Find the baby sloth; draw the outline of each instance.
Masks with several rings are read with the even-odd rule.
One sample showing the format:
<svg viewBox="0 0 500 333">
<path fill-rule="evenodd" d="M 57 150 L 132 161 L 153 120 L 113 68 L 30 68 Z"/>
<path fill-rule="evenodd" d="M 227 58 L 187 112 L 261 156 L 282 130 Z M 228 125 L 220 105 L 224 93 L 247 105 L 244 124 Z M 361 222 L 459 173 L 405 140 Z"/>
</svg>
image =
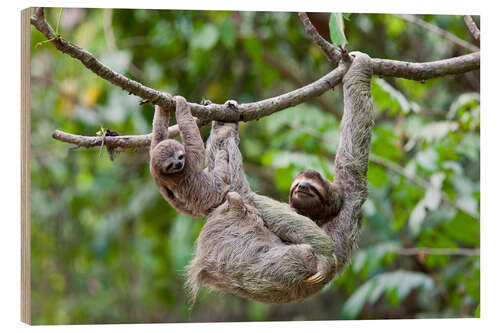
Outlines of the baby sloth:
<svg viewBox="0 0 500 333">
<path fill-rule="evenodd" d="M 325 178 L 317 171 L 311 169 L 307 169 L 300 172 L 294 179 L 291 186 L 289 194 L 289 204 L 299 214 L 309 217 L 320 226 L 329 221 L 338 214 L 342 204 L 343 194 L 342 188 Z"/>
<path fill-rule="evenodd" d="M 333 245 L 329 237 L 310 219 L 296 213 L 287 204 L 278 202 L 264 196 L 253 194 L 252 202 L 259 202 L 259 206 L 277 215 L 272 224 L 266 224 L 261 215 L 262 211 L 245 202 L 238 192 L 229 192 L 226 197 L 227 200 L 210 214 L 197 240 L 196 252 L 194 258 L 188 267 L 188 278 L 187 285 L 191 292 L 193 304 L 200 286 L 208 285 L 219 290 L 264 303 L 286 303 L 302 299 L 319 291 L 334 274 Z M 324 263 L 328 266 L 320 269 L 327 271 L 327 279 L 319 281 L 304 281 L 318 271 L 318 257 L 324 258 Z"/>
<path fill-rule="evenodd" d="M 168 138 L 169 113 L 157 105 L 155 109 L 151 147 L 150 172 L 162 195 L 174 208 L 183 213 L 196 217 L 205 217 L 216 207 L 222 203 L 229 189 L 229 172 L 227 151 L 218 151 L 215 157 L 213 171 L 203 170 L 202 165 L 204 158 L 205 147 L 198 128 L 185 99 L 180 96 L 176 96 L 176 117 L 183 143 Z"/>
<path fill-rule="evenodd" d="M 332 220 L 338 213 L 341 207 L 343 199 L 343 190 L 337 185 L 325 178 L 317 171 L 311 169 L 307 169 L 300 172 L 294 179 L 291 186 L 289 194 L 289 206 L 299 214 L 309 218 L 316 223 L 319 227 Z M 324 256 L 315 251 L 317 266 L 317 272 L 303 281 L 306 283 L 311 283 L 316 284 L 325 281 L 329 281 L 337 264 L 335 256 Z M 276 213 L 283 212 L 278 210 L 276 204 L 269 199 L 262 196 L 254 195 L 252 203 L 259 211 L 263 218 L 267 226 L 272 226 L 281 217 Z M 289 228 L 304 231 L 299 228 L 301 224 L 295 219 L 288 215 Z M 313 244 L 317 236 L 307 239 L 306 243 Z M 277 232 L 276 228 L 270 227 L 278 236 L 282 232 Z M 299 237 L 293 240 L 300 241 Z M 282 216 L 280 220 L 285 220 Z M 318 250 L 315 246 L 313 250 Z"/>
</svg>

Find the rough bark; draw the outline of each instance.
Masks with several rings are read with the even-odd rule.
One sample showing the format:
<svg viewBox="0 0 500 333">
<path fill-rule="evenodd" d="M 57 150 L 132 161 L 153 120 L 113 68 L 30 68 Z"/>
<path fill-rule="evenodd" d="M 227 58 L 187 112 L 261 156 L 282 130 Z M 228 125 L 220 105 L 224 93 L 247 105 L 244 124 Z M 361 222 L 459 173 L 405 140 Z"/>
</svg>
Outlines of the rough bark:
<svg viewBox="0 0 500 333">
<path fill-rule="evenodd" d="M 480 31 L 470 15 L 465 15 L 464 18 L 464 20 L 471 35 L 479 44 L 480 41 Z"/>
</svg>

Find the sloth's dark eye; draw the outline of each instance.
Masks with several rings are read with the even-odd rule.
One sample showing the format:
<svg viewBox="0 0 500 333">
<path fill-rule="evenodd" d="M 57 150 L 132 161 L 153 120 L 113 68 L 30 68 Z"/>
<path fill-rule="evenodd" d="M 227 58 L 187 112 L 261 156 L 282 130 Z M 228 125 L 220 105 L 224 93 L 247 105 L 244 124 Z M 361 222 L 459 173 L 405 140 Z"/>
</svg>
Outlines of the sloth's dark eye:
<svg viewBox="0 0 500 333">
<path fill-rule="evenodd" d="M 180 154 L 178 158 L 181 160 L 184 159 L 184 154 Z"/>
<path fill-rule="evenodd" d="M 174 163 L 172 162 L 168 164 L 166 168 L 166 170 L 169 170 L 173 167 Z"/>
</svg>

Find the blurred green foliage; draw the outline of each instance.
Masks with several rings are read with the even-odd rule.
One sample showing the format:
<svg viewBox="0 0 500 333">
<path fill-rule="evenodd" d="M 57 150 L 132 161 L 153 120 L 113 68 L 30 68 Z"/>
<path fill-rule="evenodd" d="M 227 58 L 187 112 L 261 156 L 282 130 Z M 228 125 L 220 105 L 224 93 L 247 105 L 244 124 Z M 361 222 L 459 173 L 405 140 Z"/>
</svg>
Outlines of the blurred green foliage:
<svg viewBox="0 0 500 333">
<path fill-rule="evenodd" d="M 217 321 L 466 317 L 479 316 L 479 255 L 402 255 L 401 248 L 479 248 L 479 72 L 418 82 L 391 78 L 373 78 L 376 119 L 368 177 L 370 194 L 365 206 L 360 246 L 349 268 L 317 295 L 297 304 L 267 305 L 204 290 L 191 311 L 183 288 L 185 268 L 204 220 L 181 216 L 162 199 L 149 174 L 147 149 L 121 152 L 112 163 L 104 152 L 100 157 L 97 149 L 68 150 L 69 145 L 51 139 L 51 132 L 56 129 L 84 135 L 94 135 L 101 125 L 125 134 L 150 133 L 153 110 L 152 105 L 138 106 L 138 99 L 92 74 L 77 61 L 57 51 L 49 43 L 35 49 L 34 45 L 45 38 L 32 27 L 31 117 L 32 319 L 35 324 Z M 331 70 L 318 48 L 308 39 L 295 13 L 201 11 L 64 9 L 59 30 L 63 37 L 86 49 L 114 69 L 149 86 L 196 101 L 206 98 L 219 103 L 232 98 L 241 103 L 255 101 L 294 89 L 298 78 L 307 83 Z M 339 120 L 313 101 L 253 122 L 241 124 L 241 148 L 250 183 L 255 190 L 286 202 L 289 184 L 296 173 L 305 168 L 315 168 L 330 178 L 334 176 L 333 162 L 339 136 Z M 360 50 L 374 57 L 413 61 L 429 61 L 467 53 L 463 49 L 432 33 L 392 15 L 351 14 L 344 21 L 349 50 Z M 470 41 L 462 17 L 426 15 L 421 18 Z M 322 96 L 332 108 L 343 110 L 340 87 Z M 317 15 L 313 21 L 322 24 L 328 37 L 329 14 Z M 55 26 L 59 9 L 46 10 L 49 22 Z M 269 59 L 277 59 L 282 68 L 275 67 Z"/>
</svg>

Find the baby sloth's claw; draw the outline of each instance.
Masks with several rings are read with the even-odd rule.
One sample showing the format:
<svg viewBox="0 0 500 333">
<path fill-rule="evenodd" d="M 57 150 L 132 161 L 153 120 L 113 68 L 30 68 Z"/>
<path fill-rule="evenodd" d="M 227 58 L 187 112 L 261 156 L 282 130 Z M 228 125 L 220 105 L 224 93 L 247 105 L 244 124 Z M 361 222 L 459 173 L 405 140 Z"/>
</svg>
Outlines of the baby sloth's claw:
<svg viewBox="0 0 500 333">
<path fill-rule="evenodd" d="M 322 282 L 325 278 L 325 276 L 320 272 L 317 273 L 304 280 L 305 283 L 309 283 L 314 284 Z"/>
</svg>

